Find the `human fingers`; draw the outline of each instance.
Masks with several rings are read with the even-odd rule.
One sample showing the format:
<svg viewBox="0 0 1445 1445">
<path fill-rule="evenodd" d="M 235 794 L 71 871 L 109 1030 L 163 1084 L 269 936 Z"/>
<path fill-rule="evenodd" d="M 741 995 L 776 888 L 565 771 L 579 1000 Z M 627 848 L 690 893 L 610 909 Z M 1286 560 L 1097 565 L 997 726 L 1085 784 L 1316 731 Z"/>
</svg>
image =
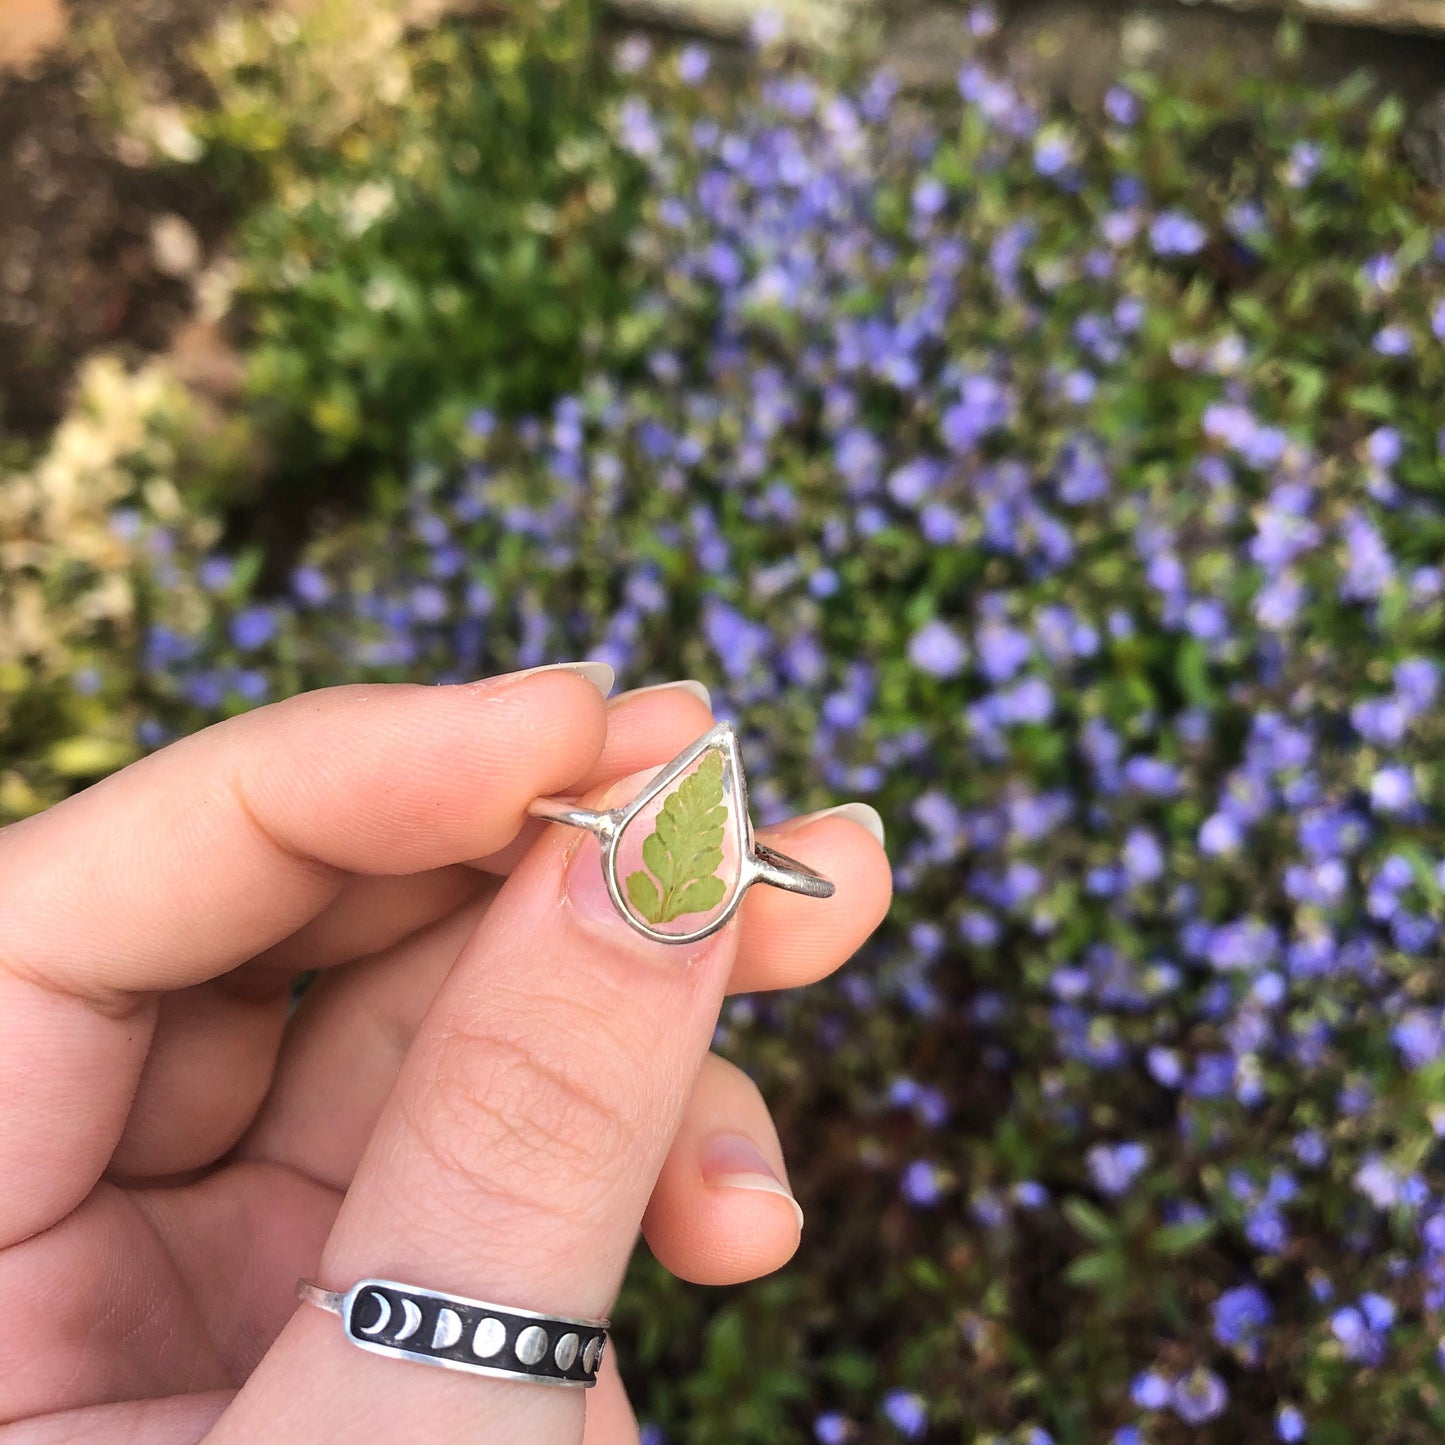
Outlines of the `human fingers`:
<svg viewBox="0 0 1445 1445">
<path fill-rule="evenodd" d="M 197 1445 L 234 1397 L 234 1390 L 226 1389 L 151 1399 L 128 1400 L 48 1415 L 0 1427 L 0 1445 L 88 1445 L 99 1441 L 107 1445 Z"/>
<path fill-rule="evenodd" d="M 440 984 L 486 908 L 490 893 L 371 958 L 324 975 L 313 985 L 288 1031 L 266 1098 L 237 1153 L 284 1164 L 340 1190 L 348 1186 L 404 1056 Z M 874 831 L 848 808 L 815 814 L 759 833 L 759 839 L 795 849 L 799 844 L 836 885 L 846 907 L 811 899 L 811 926 L 799 929 L 795 913 L 774 907 L 774 890 L 754 889 L 738 921 L 738 949 L 727 985 L 729 992 L 794 986 L 826 976 L 842 964 L 857 945 L 856 912 L 881 917 L 888 905 L 890 881 L 874 847 L 861 840 Z M 658 733 L 659 751 L 675 755 L 682 745 L 666 731 Z"/>
<path fill-rule="evenodd" d="M 479 889 L 495 886 L 485 878 L 479 883 L 477 873 L 505 876 L 537 838 L 545 825 L 531 817 L 503 849 L 465 865 L 409 878 L 354 877 L 318 915 L 247 966 L 289 978 L 304 970 L 325 968 L 386 949 L 456 909 Z M 652 759 L 673 755 L 712 724 L 710 699 L 704 686 L 690 679 L 627 691 L 608 700 L 606 712 L 607 730 L 604 746 L 591 768 L 571 786 L 582 792 L 644 767 Z"/>
<path fill-rule="evenodd" d="M 606 896 L 595 839 L 553 827 L 512 873 L 443 984 L 404 1063 L 324 1253 L 319 1277 L 326 1288 L 343 1288 L 360 1277 L 389 1277 L 559 1315 L 598 1317 L 610 1308 L 645 1208 L 712 1035 L 736 945 L 735 924 L 683 949 L 649 941 L 625 925 Z M 309 1307 L 298 1311 L 213 1434 L 213 1445 L 257 1438 L 283 1443 L 364 1429 L 398 1445 L 442 1435 L 454 1440 L 556 1442 L 580 1439 L 583 1405 L 576 1393 L 382 1362 L 347 1345 L 335 1320 Z M 883 875 L 882 851 L 861 829 L 833 820 Z M 853 911 L 854 945 L 879 921 L 876 908 Z M 807 928 L 820 901 L 793 897 L 794 927 Z M 619 799 L 635 795 L 636 779 L 618 788 Z"/>
<path fill-rule="evenodd" d="M 464 869 L 474 884 L 458 905 L 420 931 L 378 942 L 374 956 L 319 979 L 307 995 L 289 1030 L 264 1102 L 239 1154 L 284 1163 L 343 1191 L 349 1184 L 404 1054 L 444 977 L 499 886 L 497 879 Z M 701 684 L 686 682 L 624 693 L 607 704 L 608 736 L 601 757 L 582 787 L 595 787 L 657 758 L 674 756 L 713 721 Z M 283 945 L 293 965 L 335 963 L 348 947 L 355 958 L 358 934 L 347 918 L 330 910 Z"/>
<path fill-rule="evenodd" d="M 705 1057 L 680 1126 L 667 1155 L 643 1219 L 643 1233 L 657 1260 L 678 1277 L 704 1285 L 737 1284 L 779 1269 L 795 1253 L 803 1225 L 803 1213 L 789 1188 L 782 1149 L 768 1107 L 756 1085 L 740 1068 L 714 1053 Z"/>
<path fill-rule="evenodd" d="M 640 1445 L 638 1424 L 621 1375 L 616 1352 L 610 1349 L 602 1363 L 596 1384 L 587 1403 L 582 1445 Z"/>
<path fill-rule="evenodd" d="M 349 873 L 416 873 L 495 851 L 519 829 L 528 801 L 586 774 L 604 745 L 605 713 L 598 687 L 565 669 L 456 687 L 347 687 L 309 694 L 228 721 L 169 747 L 43 814 L 0 832 L 0 1014 L 7 1024 L 0 1054 L 0 1176 L 12 1186 L 0 1193 L 0 1247 L 26 1236 L 72 1209 L 98 1178 L 119 1139 L 155 1023 L 157 991 L 189 987 L 225 971 L 293 930 L 323 907 Z"/>
</svg>

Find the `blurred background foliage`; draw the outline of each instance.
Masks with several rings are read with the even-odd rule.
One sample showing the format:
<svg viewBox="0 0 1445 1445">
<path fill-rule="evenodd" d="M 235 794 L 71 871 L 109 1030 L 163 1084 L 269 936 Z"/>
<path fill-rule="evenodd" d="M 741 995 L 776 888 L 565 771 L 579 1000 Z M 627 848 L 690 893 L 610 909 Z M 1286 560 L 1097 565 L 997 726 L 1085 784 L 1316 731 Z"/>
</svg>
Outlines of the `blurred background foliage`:
<svg viewBox="0 0 1445 1445">
<path fill-rule="evenodd" d="M 70 416 L 38 455 L 10 457 L 0 496 L 0 810 L 19 817 L 176 735 L 298 689 L 357 679 L 448 681 L 576 655 L 607 658 L 625 686 L 696 675 L 740 726 L 761 817 L 860 796 L 885 815 L 899 898 L 885 931 L 839 980 L 795 998 L 733 1000 L 718 1043 L 758 1077 L 776 1111 L 809 1225 L 795 1265 L 743 1290 L 701 1292 L 640 1259 L 617 1313 L 633 1397 L 653 1439 L 736 1445 L 788 1442 L 1421 1442 L 1438 1438 L 1445 1245 L 1440 806 L 1445 208 L 1401 158 L 1402 107 L 1360 80 L 1326 91 L 1298 77 L 1299 31 L 1283 30 L 1276 73 L 1251 80 L 1217 58 L 1182 76 L 1123 76 L 1096 112 L 1053 106 L 996 63 L 988 12 L 967 12 L 979 45 L 947 97 L 908 97 L 861 59 L 805 62 L 764 30 L 747 56 L 603 35 L 589 7 L 565 1 L 431 23 L 378 3 L 226 21 L 201 54 L 215 98 L 146 132 L 131 107 L 115 113 L 164 166 L 194 165 L 235 198 L 232 246 L 198 287 L 237 339 L 246 383 L 223 407 L 200 403 L 165 367 L 87 366 Z"/>
<path fill-rule="evenodd" d="M 619 270 L 641 190 L 638 168 L 616 148 L 604 123 L 610 78 L 593 8 L 582 0 L 514 7 L 429 28 L 410 25 L 400 8 L 326 1 L 303 9 L 238 18 L 223 25 L 201 56 L 219 103 L 194 121 L 210 164 L 246 201 L 235 237 L 249 392 L 257 420 L 273 443 L 275 472 L 286 487 L 313 487 L 339 471 L 350 486 L 359 475 L 392 470 L 407 452 L 440 453 L 479 404 L 510 413 L 536 407 L 576 382 L 582 344 L 610 322 L 628 299 Z"/>
</svg>

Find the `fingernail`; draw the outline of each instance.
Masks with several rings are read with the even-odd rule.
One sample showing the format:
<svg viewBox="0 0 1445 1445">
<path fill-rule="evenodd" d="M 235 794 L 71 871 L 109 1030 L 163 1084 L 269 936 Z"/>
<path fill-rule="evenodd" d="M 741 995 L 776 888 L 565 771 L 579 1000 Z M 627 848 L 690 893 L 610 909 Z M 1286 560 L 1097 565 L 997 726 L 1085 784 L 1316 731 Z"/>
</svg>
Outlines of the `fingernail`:
<svg viewBox="0 0 1445 1445">
<path fill-rule="evenodd" d="M 593 661 L 575 661 L 542 665 L 504 676 L 495 681 L 509 683 L 544 673 L 556 671 L 570 671 L 582 677 L 595 686 L 605 698 L 609 695 L 615 683 L 615 671 L 609 664 Z"/>
<path fill-rule="evenodd" d="M 661 691 L 678 690 L 689 693 L 697 698 L 710 710 L 712 706 L 710 692 L 704 684 L 694 679 L 680 679 L 628 690 L 611 699 L 612 706 L 625 700 Z"/>
<path fill-rule="evenodd" d="M 579 912 L 591 918 L 608 921 L 617 928 L 632 932 L 612 901 L 603 873 L 600 846 L 595 837 L 584 835 L 574 849 L 567 862 L 564 886 L 568 900 Z M 637 772 L 614 783 L 596 806 L 601 810 L 629 802 L 638 795 L 657 774 L 658 768 Z"/>
<path fill-rule="evenodd" d="M 881 846 L 885 846 L 885 831 L 882 819 L 877 810 L 870 805 L 854 801 L 790 820 L 785 826 L 789 832 L 798 827 L 829 817 L 842 817 L 864 828 Z"/>
<path fill-rule="evenodd" d="M 789 1189 L 774 1172 L 757 1146 L 747 1137 L 736 1134 L 722 1134 L 713 1137 L 703 1147 L 700 1158 L 700 1169 L 705 1182 L 715 1187 L 740 1189 L 773 1194 L 786 1199 L 794 1211 L 799 1231 L 803 1228 L 804 1218 L 802 1210 Z"/>
</svg>

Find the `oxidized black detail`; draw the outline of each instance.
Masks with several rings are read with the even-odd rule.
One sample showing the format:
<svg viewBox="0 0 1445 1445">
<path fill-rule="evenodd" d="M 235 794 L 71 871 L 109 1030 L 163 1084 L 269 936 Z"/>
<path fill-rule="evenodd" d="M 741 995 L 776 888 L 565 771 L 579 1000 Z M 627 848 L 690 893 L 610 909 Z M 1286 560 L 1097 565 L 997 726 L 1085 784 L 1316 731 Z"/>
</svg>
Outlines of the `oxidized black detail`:
<svg viewBox="0 0 1445 1445">
<path fill-rule="evenodd" d="M 606 1342 L 607 1328 L 604 1323 L 548 1317 L 403 1285 L 393 1281 L 370 1279 L 357 1282 L 341 1300 L 340 1311 L 346 1333 L 351 1342 L 374 1352 L 462 1370 L 584 1388 L 594 1386 Z"/>
</svg>

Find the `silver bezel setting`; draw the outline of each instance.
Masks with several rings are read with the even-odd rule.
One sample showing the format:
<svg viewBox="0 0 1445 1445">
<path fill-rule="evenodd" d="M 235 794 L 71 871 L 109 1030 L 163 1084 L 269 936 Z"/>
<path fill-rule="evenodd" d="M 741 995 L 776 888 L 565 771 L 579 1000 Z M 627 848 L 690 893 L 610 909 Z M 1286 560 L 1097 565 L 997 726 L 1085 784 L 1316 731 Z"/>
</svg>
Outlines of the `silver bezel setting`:
<svg viewBox="0 0 1445 1445">
<path fill-rule="evenodd" d="M 721 721 L 662 768 L 632 802 L 607 810 L 587 809 L 568 799 L 537 799 L 527 809 L 532 816 L 591 831 L 599 840 L 605 882 L 613 904 L 629 925 L 651 940 L 674 945 L 695 943 L 720 930 L 735 914 L 750 886 L 759 882 L 807 896 L 826 899 L 836 892 L 834 884 L 803 863 L 756 842 L 736 733 L 730 723 Z M 741 837 L 737 884 L 723 909 L 702 927 L 685 932 L 667 932 L 637 917 L 624 897 L 618 854 L 622 833 L 645 806 L 679 780 L 704 753 L 715 750 L 723 756 L 724 795 L 737 810 Z"/>
</svg>

